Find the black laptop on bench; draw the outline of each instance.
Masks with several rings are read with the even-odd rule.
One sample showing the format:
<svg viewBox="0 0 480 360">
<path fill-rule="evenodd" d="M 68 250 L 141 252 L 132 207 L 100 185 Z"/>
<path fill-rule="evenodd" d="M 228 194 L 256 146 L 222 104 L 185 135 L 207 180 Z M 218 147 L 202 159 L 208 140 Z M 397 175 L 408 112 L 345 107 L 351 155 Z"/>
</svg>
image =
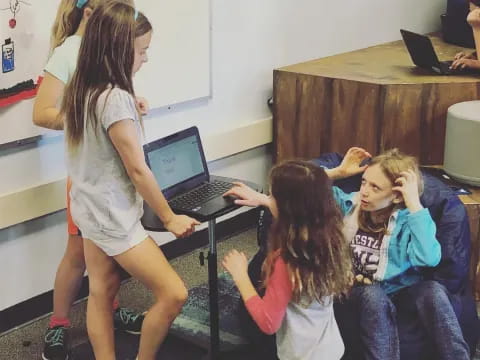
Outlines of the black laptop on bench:
<svg viewBox="0 0 480 360">
<path fill-rule="evenodd" d="M 175 213 L 188 215 L 200 221 L 206 221 L 239 207 L 230 196 L 226 198 L 222 196 L 225 192 L 233 186 L 232 181 L 242 181 L 257 190 L 261 190 L 254 184 L 240 180 L 210 175 L 208 169 L 198 129 L 196 126 L 186 129 L 152 142 L 144 146 L 145 158 L 170 206 Z M 152 210 L 145 202 L 144 207 L 145 212 L 142 221 L 145 228 L 152 230 L 152 224 L 160 222 Z"/>
<path fill-rule="evenodd" d="M 401 29 L 400 31 L 403 39 L 413 63 L 419 67 L 422 68 L 428 69 L 440 75 L 457 75 L 477 73 L 477 71 L 470 69 L 451 69 L 450 67 L 453 61 L 440 61 L 437 56 L 432 43 L 429 37 L 409 31 Z"/>
</svg>

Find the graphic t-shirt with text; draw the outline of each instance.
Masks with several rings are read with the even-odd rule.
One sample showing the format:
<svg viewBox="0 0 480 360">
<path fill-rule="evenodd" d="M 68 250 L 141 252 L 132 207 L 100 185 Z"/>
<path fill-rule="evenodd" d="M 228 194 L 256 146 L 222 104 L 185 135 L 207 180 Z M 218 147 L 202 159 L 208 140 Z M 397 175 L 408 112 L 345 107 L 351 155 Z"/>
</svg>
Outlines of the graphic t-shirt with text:
<svg viewBox="0 0 480 360">
<path fill-rule="evenodd" d="M 377 270 L 379 262 L 380 251 L 383 235 L 379 234 L 365 232 L 359 229 L 351 241 L 350 245 L 352 250 L 353 263 L 355 275 L 360 274 L 373 281 L 373 276 Z"/>
</svg>

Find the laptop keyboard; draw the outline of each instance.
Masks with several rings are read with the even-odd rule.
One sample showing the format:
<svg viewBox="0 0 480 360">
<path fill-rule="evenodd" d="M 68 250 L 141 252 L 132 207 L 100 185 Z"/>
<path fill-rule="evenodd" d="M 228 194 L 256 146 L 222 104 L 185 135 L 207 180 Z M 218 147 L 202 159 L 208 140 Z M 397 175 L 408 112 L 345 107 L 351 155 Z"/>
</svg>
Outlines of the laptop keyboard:
<svg viewBox="0 0 480 360">
<path fill-rule="evenodd" d="M 185 194 L 179 196 L 169 201 L 170 206 L 177 209 L 190 210 L 194 209 L 208 201 L 216 197 L 220 196 L 232 187 L 234 185 L 232 183 L 215 180 L 209 183 L 206 183 L 195 189 Z"/>
</svg>

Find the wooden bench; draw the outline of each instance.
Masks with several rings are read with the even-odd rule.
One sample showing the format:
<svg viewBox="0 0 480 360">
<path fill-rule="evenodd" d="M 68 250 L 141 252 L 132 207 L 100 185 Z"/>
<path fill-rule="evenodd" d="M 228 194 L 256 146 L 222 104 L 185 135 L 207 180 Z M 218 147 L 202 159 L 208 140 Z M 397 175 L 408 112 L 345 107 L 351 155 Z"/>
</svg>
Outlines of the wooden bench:
<svg viewBox="0 0 480 360">
<path fill-rule="evenodd" d="M 274 70 L 273 153 L 275 161 L 294 157 L 313 158 L 322 153 L 334 151 L 344 153 L 350 146 L 362 146 L 374 154 L 395 147 L 418 157 L 422 165 L 443 164 L 446 117 L 447 110 L 450 105 L 463 101 L 480 99 L 480 76 L 442 76 L 414 66 L 401 40 L 290 66 Z M 439 37 L 431 36 L 432 41 L 440 60 L 452 60 L 457 52 L 470 50 L 444 43 Z"/>
</svg>

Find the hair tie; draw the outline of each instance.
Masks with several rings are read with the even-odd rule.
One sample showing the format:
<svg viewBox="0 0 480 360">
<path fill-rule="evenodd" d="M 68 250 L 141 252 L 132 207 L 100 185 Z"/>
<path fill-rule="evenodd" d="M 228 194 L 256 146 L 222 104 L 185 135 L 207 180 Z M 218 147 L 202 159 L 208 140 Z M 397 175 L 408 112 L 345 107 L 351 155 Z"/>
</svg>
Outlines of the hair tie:
<svg viewBox="0 0 480 360">
<path fill-rule="evenodd" d="M 76 7 L 80 9 L 82 9 L 84 6 L 88 1 L 89 0 L 77 0 Z"/>
<path fill-rule="evenodd" d="M 134 16 L 134 20 L 136 21 L 138 17 L 138 11 L 139 10 L 135 9 Z"/>
</svg>

